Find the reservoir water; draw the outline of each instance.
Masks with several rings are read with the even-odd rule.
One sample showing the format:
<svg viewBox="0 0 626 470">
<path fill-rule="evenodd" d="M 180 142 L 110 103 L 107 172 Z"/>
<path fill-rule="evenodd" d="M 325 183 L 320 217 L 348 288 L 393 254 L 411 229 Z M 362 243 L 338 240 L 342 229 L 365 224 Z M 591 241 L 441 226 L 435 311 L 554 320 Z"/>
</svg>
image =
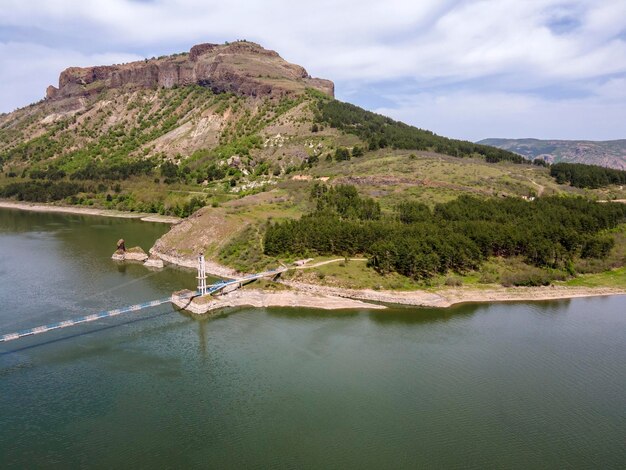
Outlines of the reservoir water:
<svg viewBox="0 0 626 470">
<path fill-rule="evenodd" d="M 325 311 L 297 309 L 236 309 L 210 319 L 199 319 L 177 312 L 169 305 L 0 345 L 0 468 L 375 468 L 626 468 L 626 298 L 617 296 L 566 301 L 464 305 L 447 310 L 396 308 L 385 311 Z M 196 273 L 170 268 L 157 273 L 138 265 L 119 265 L 109 259 L 118 238 L 147 249 L 168 227 L 134 220 L 0 210 L 0 334 L 143 301 L 165 297 L 174 290 L 194 287 Z"/>
</svg>

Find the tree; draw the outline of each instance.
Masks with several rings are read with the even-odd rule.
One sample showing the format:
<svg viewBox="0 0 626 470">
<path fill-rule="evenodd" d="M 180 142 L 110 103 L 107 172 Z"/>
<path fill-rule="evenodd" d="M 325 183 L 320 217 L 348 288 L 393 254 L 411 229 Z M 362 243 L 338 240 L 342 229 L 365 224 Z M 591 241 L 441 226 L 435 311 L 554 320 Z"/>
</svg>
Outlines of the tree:
<svg viewBox="0 0 626 470">
<path fill-rule="evenodd" d="M 362 148 L 358 146 L 355 146 L 352 150 L 352 157 L 359 158 L 357 157 L 362 157 L 364 154 L 364 152 Z"/>
<path fill-rule="evenodd" d="M 337 148 L 334 155 L 334 159 L 337 161 L 343 161 L 350 160 L 350 153 L 348 149 L 343 147 L 338 147 L 340 148 Z"/>
<path fill-rule="evenodd" d="M 178 165 L 174 164 L 175 163 L 168 161 L 166 161 L 161 164 L 160 172 L 163 177 L 168 178 L 176 178 L 178 175 L 179 169 Z"/>
</svg>

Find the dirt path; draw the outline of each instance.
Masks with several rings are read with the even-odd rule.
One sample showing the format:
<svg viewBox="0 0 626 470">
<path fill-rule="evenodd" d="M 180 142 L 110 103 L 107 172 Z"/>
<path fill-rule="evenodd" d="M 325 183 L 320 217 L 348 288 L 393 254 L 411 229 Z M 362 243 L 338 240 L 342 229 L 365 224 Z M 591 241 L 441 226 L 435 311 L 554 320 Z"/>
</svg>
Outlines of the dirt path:
<svg viewBox="0 0 626 470">
<path fill-rule="evenodd" d="M 533 180 L 531 179 L 529 179 L 534 185 L 538 187 L 537 196 L 540 197 L 543 193 L 545 189 L 545 187 L 544 186 L 539 184 Z"/>
<path fill-rule="evenodd" d="M 288 269 L 295 269 L 299 270 L 315 268 L 321 266 L 346 260 L 346 258 L 339 258 L 335 259 L 323 261 L 309 265 L 298 266 Z M 367 261 L 367 259 L 365 258 L 348 258 L 348 261 Z"/>
</svg>

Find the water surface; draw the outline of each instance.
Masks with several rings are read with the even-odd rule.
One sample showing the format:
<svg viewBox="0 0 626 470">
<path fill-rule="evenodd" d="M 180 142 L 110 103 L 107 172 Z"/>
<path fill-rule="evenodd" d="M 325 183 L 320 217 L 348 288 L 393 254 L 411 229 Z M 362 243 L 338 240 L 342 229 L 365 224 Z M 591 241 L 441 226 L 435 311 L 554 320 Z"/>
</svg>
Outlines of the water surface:
<svg viewBox="0 0 626 470">
<path fill-rule="evenodd" d="M 116 468 L 417 468 L 625 468 L 626 459 L 626 300 L 623 296 L 534 303 L 467 305 L 447 310 L 399 308 L 386 311 L 326 312 L 309 309 L 236 309 L 209 320 L 193 319 L 166 306 L 0 345 L 0 454 L 3 468 L 75 467 Z M 118 265 L 109 259 L 118 237 L 147 249 L 168 226 L 130 220 L 1 210 L 0 215 L 0 333 L 166 296 L 173 290 L 194 285 L 194 273 L 170 268 L 157 274 L 139 265 Z"/>
</svg>

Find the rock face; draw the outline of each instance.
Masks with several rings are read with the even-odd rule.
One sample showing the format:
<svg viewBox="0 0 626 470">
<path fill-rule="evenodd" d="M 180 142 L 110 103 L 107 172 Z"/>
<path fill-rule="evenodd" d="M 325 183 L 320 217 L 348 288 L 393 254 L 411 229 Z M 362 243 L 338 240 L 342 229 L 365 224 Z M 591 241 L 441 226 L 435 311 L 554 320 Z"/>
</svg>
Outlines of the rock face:
<svg viewBox="0 0 626 470">
<path fill-rule="evenodd" d="M 286 62 L 275 51 L 267 50 L 255 43 L 240 41 L 228 45 L 202 44 L 193 46 L 189 53 L 178 54 L 161 58 L 110 66 L 96 66 L 83 68 L 73 67 L 64 70 L 60 75 L 58 88 L 50 85 L 46 92 L 46 99 L 51 100 L 92 95 L 109 88 L 125 88 L 130 90 L 145 88 L 169 88 L 194 84 L 208 87 L 217 92 L 232 92 L 255 97 L 260 96 L 281 97 L 299 93 L 309 86 L 331 96 L 334 96 L 334 85 L 331 81 L 310 77 L 304 67 Z"/>
</svg>

